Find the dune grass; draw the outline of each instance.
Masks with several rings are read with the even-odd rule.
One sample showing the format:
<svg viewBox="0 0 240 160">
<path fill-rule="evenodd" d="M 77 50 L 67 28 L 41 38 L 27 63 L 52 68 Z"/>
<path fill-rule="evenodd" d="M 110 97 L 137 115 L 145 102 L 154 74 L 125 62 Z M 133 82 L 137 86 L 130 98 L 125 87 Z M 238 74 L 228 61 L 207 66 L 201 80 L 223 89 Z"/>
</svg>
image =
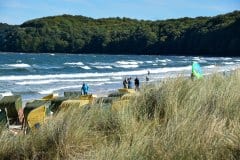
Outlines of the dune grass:
<svg viewBox="0 0 240 160">
<path fill-rule="evenodd" d="M 220 74 L 215 74 L 200 80 L 193 80 L 182 77 L 171 79 L 166 79 L 160 83 L 152 84 L 146 86 L 130 100 L 130 105 L 122 112 L 115 112 L 103 103 L 99 104 L 94 104 L 90 109 L 71 106 L 66 110 L 59 113 L 54 118 L 50 120 L 39 130 L 26 135 L 21 134 L 14 136 L 10 134 L 7 130 L 1 128 L 0 137 L 0 159 L 105 159 L 137 159 L 135 160 L 155 159 L 240 159 L 240 71 L 235 71 L 226 77 Z"/>
</svg>

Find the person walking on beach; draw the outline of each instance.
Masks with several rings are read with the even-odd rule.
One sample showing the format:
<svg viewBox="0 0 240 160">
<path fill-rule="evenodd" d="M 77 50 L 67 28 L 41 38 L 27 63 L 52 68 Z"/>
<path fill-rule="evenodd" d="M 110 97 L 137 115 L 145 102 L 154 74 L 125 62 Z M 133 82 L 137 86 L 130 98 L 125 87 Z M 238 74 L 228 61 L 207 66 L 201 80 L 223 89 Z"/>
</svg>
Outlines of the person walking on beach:
<svg viewBox="0 0 240 160">
<path fill-rule="evenodd" d="M 150 75 L 150 71 L 148 69 L 148 77 Z"/>
<path fill-rule="evenodd" d="M 128 78 L 128 89 L 132 89 L 133 88 L 131 78 L 132 77 Z"/>
<path fill-rule="evenodd" d="M 138 91 L 139 89 L 140 82 L 139 81 L 138 77 L 136 77 L 134 81 L 135 81 L 135 90 Z"/>
<path fill-rule="evenodd" d="M 150 71 L 148 70 L 146 78 L 146 82 L 150 81 L 149 80 Z"/>
<path fill-rule="evenodd" d="M 88 94 L 88 90 L 89 88 L 87 84 L 85 83 L 84 82 L 81 89 L 81 93 L 82 91 L 83 95 L 87 95 Z"/>
<path fill-rule="evenodd" d="M 146 82 L 148 82 L 149 81 L 149 77 L 147 75 L 146 77 Z"/>
<path fill-rule="evenodd" d="M 126 77 L 123 81 L 123 86 L 124 88 L 128 88 L 128 82 Z"/>
</svg>

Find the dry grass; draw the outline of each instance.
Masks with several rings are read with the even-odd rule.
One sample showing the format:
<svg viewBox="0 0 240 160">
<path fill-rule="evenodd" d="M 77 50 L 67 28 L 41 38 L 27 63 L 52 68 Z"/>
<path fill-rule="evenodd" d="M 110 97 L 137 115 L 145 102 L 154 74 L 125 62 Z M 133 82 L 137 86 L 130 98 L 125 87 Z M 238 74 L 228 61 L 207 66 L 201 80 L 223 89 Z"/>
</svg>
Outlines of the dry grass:
<svg viewBox="0 0 240 160">
<path fill-rule="evenodd" d="M 240 73 L 237 71 L 228 76 L 217 74 L 194 81 L 181 77 L 174 79 L 167 79 L 163 82 L 156 84 L 152 84 L 142 89 L 141 92 L 131 99 L 131 105 L 123 112 L 112 112 L 108 106 L 104 106 L 104 103 L 94 105 L 90 108 L 83 108 L 75 107 L 70 105 L 67 110 L 58 114 L 39 131 L 25 135 L 12 136 L 5 129 L 1 129 L 0 138 L 1 149 L 0 154 L 1 159 L 108 159 L 143 159 L 141 160 L 150 159 L 240 159 Z"/>
</svg>

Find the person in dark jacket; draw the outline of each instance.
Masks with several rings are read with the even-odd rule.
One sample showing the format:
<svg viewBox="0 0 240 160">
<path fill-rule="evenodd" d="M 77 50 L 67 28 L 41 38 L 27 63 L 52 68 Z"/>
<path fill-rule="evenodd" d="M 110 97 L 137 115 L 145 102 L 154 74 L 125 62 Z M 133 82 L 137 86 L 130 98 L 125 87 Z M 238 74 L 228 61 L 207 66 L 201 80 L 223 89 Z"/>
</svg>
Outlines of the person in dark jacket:
<svg viewBox="0 0 240 160">
<path fill-rule="evenodd" d="M 85 95 L 89 94 L 88 93 L 88 90 L 89 88 L 87 84 L 85 83 L 83 83 L 81 90 L 81 92 Z"/>
<path fill-rule="evenodd" d="M 140 84 L 138 77 L 136 77 L 134 81 L 135 81 L 135 90 L 139 90 L 139 86 Z"/>
<path fill-rule="evenodd" d="M 133 87 L 132 81 L 131 78 L 132 77 L 128 78 L 128 89 L 132 89 Z"/>
<path fill-rule="evenodd" d="M 124 88 L 128 88 L 128 82 L 126 77 L 123 81 L 123 86 Z"/>
</svg>

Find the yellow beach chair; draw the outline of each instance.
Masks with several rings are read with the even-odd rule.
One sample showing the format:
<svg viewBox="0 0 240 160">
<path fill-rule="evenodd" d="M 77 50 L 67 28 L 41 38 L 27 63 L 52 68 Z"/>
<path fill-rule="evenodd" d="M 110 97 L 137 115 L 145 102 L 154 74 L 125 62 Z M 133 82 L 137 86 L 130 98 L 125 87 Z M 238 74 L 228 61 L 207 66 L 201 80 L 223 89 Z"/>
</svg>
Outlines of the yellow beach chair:
<svg viewBox="0 0 240 160">
<path fill-rule="evenodd" d="M 59 96 L 57 95 L 59 94 L 50 94 L 42 98 L 44 100 L 51 100 Z"/>
<path fill-rule="evenodd" d="M 60 107 L 62 109 L 66 109 L 70 107 L 80 107 L 81 108 L 86 105 L 89 104 L 89 100 L 65 100 L 67 101 L 63 101 Z"/>
<path fill-rule="evenodd" d="M 121 88 L 122 89 L 118 89 L 119 93 L 135 93 L 135 90 L 133 89 Z"/>
<path fill-rule="evenodd" d="M 45 106 L 41 106 L 37 108 L 32 110 L 33 111 L 30 111 L 27 117 L 27 121 L 28 127 L 32 130 L 40 128 L 41 126 L 44 122 L 46 114 L 46 108 Z"/>
</svg>

